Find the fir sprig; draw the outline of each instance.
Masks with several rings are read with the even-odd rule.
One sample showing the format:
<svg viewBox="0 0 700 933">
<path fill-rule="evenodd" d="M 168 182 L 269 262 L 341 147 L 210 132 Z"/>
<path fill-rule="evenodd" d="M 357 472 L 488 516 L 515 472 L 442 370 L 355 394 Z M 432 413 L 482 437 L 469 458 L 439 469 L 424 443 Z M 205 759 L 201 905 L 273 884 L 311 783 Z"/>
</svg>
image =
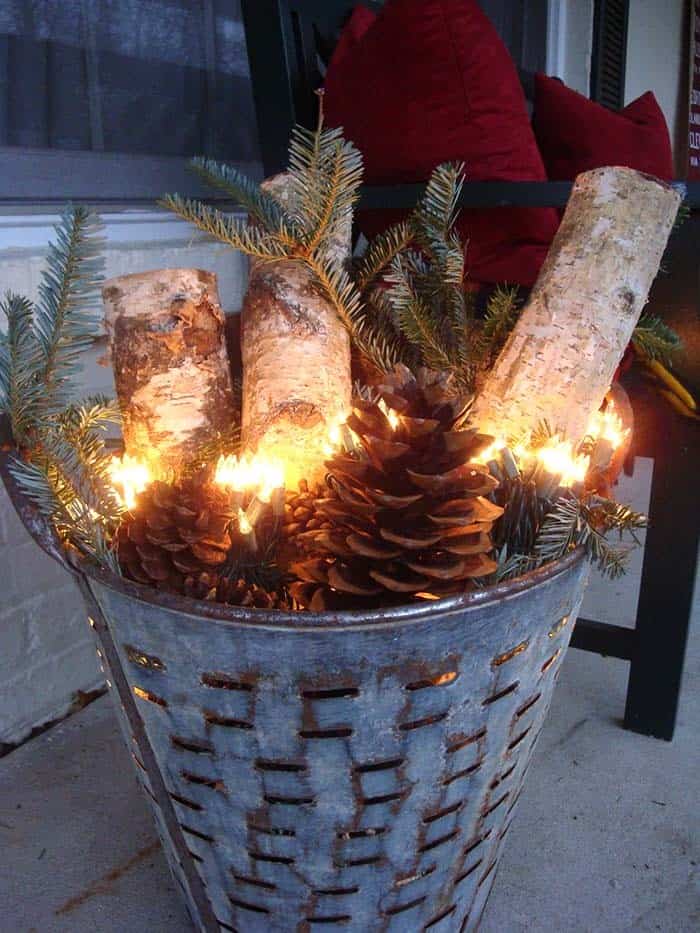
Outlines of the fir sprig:
<svg viewBox="0 0 700 933">
<path fill-rule="evenodd" d="M 296 126 L 290 144 L 290 187 L 287 202 L 261 191 L 259 200 L 254 186 L 234 170 L 216 163 L 198 160 L 194 168 L 250 209 L 257 223 L 252 225 L 200 202 L 174 195 L 164 196 L 163 205 L 213 237 L 262 261 L 291 260 L 303 263 L 310 271 L 317 285 L 331 303 L 353 338 L 358 348 L 380 372 L 392 367 L 396 354 L 392 346 L 392 335 L 375 329 L 359 290 L 345 267 L 338 244 L 346 234 L 362 178 L 362 161 L 359 152 L 334 129 L 323 129 L 322 121 L 314 133 Z M 269 200 L 277 203 L 277 210 L 270 210 Z"/>
<path fill-rule="evenodd" d="M 33 326 L 34 308 L 29 300 L 16 294 L 8 293 L 0 304 L 0 312 L 4 312 L 7 322 L 7 334 L 0 334 L 0 406 L 9 413 L 13 436 L 18 444 L 26 444 L 35 422 L 37 403 L 43 388 L 37 378 L 37 344 Z"/>
<path fill-rule="evenodd" d="M 270 261 L 292 258 L 294 247 L 288 240 L 286 229 L 272 229 L 252 226 L 215 208 L 196 200 L 181 197 L 176 194 L 165 196 L 159 203 L 212 237 L 259 260 Z"/>
<path fill-rule="evenodd" d="M 50 244 L 45 269 L 39 287 L 39 297 L 34 316 L 34 328 L 39 352 L 36 379 L 41 386 L 38 417 L 45 420 L 61 411 L 70 401 L 70 381 L 80 369 L 80 355 L 93 342 L 98 322 L 94 310 L 103 276 L 104 263 L 99 219 L 84 207 L 68 207 L 56 229 L 56 241 Z"/>
<path fill-rule="evenodd" d="M 398 255 L 392 262 L 386 279 L 390 287 L 387 298 L 393 310 L 399 329 L 409 343 L 421 347 L 423 362 L 434 369 L 445 370 L 452 368 L 452 361 L 444 340 L 442 322 L 435 316 L 435 307 L 421 296 L 409 271 L 404 257 Z"/>
<path fill-rule="evenodd" d="M 392 229 L 376 247 L 370 246 L 365 264 L 358 266 L 362 281 L 374 281 L 381 275 L 385 288 L 382 293 L 376 285 L 368 302 L 382 311 L 383 326 L 392 323 L 402 340 L 393 339 L 392 345 L 397 359 L 413 365 L 423 365 L 448 371 L 452 375 L 454 384 L 464 391 L 473 389 L 474 368 L 476 360 L 472 301 L 465 287 L 465 250 L 455 228 L 458 201 L 464 177 L 464 166 L 460 163 L 447 163 L 434 171 L 416 208 L 404 225 Z"/>
<path fill-rule="evenodd" d="M 612 546 L 606 535 L 613 530 L 621 536 L 627 531 L 636 539 L 635 531 L 647 526 L 647 520 L 645 516 L 627 507 L 595 495 L 583 494 L 579 496 L 569 492 L 560 496 L 552 503 L 540 526 L 531 551 L 527 553 L 508 554 L 507 546 L 503 548 L 501 562 L 494 579 L 500 581 L 520 575 L 563 557 L 578 547 L 582 547 L 591 561 L 605 577 L 616 578 L 625 572 L 629 548 Z"/>
<path fill-rule="evenodd" d="M 355 272 L 356 281 L 359 289 L 363 292 L 376 284 L 377 280 L 386 270 L 397 256 L 409 247 L 415 236 L 415 231 L 411 221 L 405 220 L 391 226 L 385 231 L 379 234 L 372 239 L 364 255 L 358 260 Z"/>
<path fill-rule="evenodd" d="M 79 371 L 81 353 L 96 336 L 96 320 L 92 309 L 102 274 L 98 220 L 83 207 L 68 207 L 56 229 L 56 241 L 49 246 L 46 270 L 41 280 L 37 306 L 17 295 L 8 295 L 2 306 L 7 318 L 7 332 L 0 341 L 0 400 L 9 416 L 15 442 L 23 449 L 26 459 L 16 458 L 10 469 L 18 485 L 52 523 L 60 536 L 88 555 L 118 571 L 109 538 L 119 520 L 121 508 L 107 480 L 109 460 L 102 437 L 108 425 L 120 419 L 116 403 L 102 396 L 93 396 L 79 403 L 70 403 L 73 376 Z"/>
<path fill-rule="evenodd" d="M 486 364 L 491 363 L 501 350 L 517 321 L 520 313 L 520 304 L 517 287 L 498 286 L 489 297 L 479 338 L 477 351 Z"/>
<path fill-rule="evenodd" d="M 234 167 L 205 157 L 196 157 L 191 160 L 190 166 L 208 185 L 224 190 L 232 199 L 242 206 L 267 229 L 276 231 L 281 239 L 286 239 L 290 245 L 294 243 L 296 235 L 292 218 L 276 200 L 258 185 Z"/>
<path fill-rule="evenodd" d="M 643 314 L 632 335 L 633 346 L 645 357 L 652 360 L 657 360 L 667 366 L 672 362 L 674 354 L 682 348 L 682 342 L 677 333 L 659 318 L 649 313 Z"/>
</svg>

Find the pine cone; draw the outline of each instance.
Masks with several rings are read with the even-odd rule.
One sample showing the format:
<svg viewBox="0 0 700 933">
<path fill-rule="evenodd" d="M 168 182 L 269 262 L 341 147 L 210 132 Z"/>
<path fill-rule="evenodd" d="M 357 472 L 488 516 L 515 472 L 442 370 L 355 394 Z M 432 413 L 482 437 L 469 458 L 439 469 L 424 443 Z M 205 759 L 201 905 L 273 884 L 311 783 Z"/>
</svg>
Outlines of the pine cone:
<svg viewBox="0 0 700 933">
<path fill-rule="evenodd" d="M 117 537 L 117 549 L 120 565 L 126 577 L 164 590 L 204 598 L 219 585 L 220 574 L 232 544 L 230 525 L 233 515 L 228 497 L 222 490 L 199 477 L 193 477 L 172 485 L 159 481 L 154 482 L 138 497 L 136 507 L 121 525 Z"/>
<path fill-rule="evenodd" d="M 282 538 L 289 540 L 306 531 L 318 529 L 330 525 L 316 510 L 316 503 L 320 500 L 335 496 L 328 485 L 316 483 L 311 489 L 306 480 L 301 480 L 297 490 L 286 490 L 284 518 L 280 534 Z"/>
<path fill-rule="evenodd" d="M 232 580 L 223 578 L 219 583 L 213 597 L 218 602 L 234 606 L 266 609 L 291 610 L 295 608 L 294 603 L 283 590 L 279 591 L 269 591 L 257 584 L 248 582 L 244 579 Z"/>
<path fill-rule="evenodd" d="M 504 511 L 484 497 L 498 486 L 486 467 L 468 462 L 492 440 L 474 430 L 460 428 L 466 408 L 460 400 L 449 395 L 449 384 L 440 375 L 421 370 L 417 379 L 404 367 L 399 367 L 378 387 L 379 401 L 357 403 L 347 424 L 358 437 L 363 452 L 338 454 L 328 462 L 329 482 L 335 496 L 315 502 L 315 517 L 325 526 L 298 535 L 313 555 L 291 565 L 298 579 L 289 589 L 302 605 L 313 610 L 393 605 L 417 594 L 440 596 L 463 591 L 471 580 L 495 571 L 490 534 L 493 523 Z"/>
</svg>

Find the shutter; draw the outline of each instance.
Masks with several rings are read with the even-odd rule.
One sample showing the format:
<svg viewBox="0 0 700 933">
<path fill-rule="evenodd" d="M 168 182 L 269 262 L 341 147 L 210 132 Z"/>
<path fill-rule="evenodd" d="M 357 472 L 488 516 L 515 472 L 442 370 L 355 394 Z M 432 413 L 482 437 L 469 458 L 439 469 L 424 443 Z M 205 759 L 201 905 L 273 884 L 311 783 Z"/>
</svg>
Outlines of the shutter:
<svg viewBox="0 0 700 933">
<path fill-rule="evenodd" d="M 595 4 L 590 96 L 595 101 L 611 109 L 620 109 L 624 103 L 627 38 L 629 7 L 629 0 L 595 0 Z"/>
</svg>

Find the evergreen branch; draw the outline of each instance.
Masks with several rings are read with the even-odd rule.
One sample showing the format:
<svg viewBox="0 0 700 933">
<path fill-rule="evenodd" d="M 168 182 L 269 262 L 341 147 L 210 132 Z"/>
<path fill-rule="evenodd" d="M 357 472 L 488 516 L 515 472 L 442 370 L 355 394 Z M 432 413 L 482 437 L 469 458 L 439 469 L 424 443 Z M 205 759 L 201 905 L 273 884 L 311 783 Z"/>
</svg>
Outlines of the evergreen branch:
<svg viewBox="0 0 700 933">
<path fill-rule="evenodd" d="M 96 334 L 98 319 L 92 311 L 103 279 L 104 260 L 101 255 L 102 240 L 98 237 L 99 221 L 86 207 L 68 207 L 56 229 L 56 242 L 50 244 L 46 262 L 47 266 L 39 286 L 39 298 L 34 317 L 34 330 L 37 342 L 36 381 L 42 386 L 38 402 L 38 418 L 45 419 L 57 414 L 68 402 L 70 380 L 80 369 L 80 353 L 91 344 Z"/>
<path fill-rule="evenodd" d="M 464 162 L 443 163 L 434 170 L 428 182 L 425 192 L 413 214 L 413 219 L 419 241 L 432 257 L 439 260 L 444 254 L 447 248 L 448 235 L 457 218 L 457 205 L 464 181 Z"/>
<path fill-rule="evenodd" d="M 612 546 L 605 536 L 608 531 L 629 532 L 634 536 L 635 529 L 645 527 L 647 522 L 644 516 L 612 501 L 593 497 L 589 500 L 568 494 L 557 499 L 543 520 L 531 551 L 509 555 L 507 547 L 503 546 L 499 567 L 495 575 L 496 582 L 508 579 L 560 559 L 578 547 L 583 547 L 588 557 L 604 576 L 615 578 L 625 573 L 629 548 Z"/>
<path fill-rule="evenodd" d="M 386 346 L 391 348 L 390 359 L 387 358 L 387 371 L 393 369 L 398 363 L 402 363 L 410 369 L 414 369 L 420 365 L 420 356 L 415 347 L 409 343 L 397 327 L 394 309 L 389 297 L 387 289 L 378 287 L 368 292 L 365 301 L 369 314 L 372 330 L 375 334 L 380 335 Z"/>
<path fill-rule="evenodd" d="M 493 360 L 505 343 L 519 316 L 520 310 L 517 287 L 498 286 L 490 296 L 488 300 L 478 348 L 482 359 Z"/>
<path fill-rule="evenodd" d="M 408 341 L 418 346 L 427 365 L 436 369 L 452 369 L 452 362 L 445 349 L 438 322 L 434 319 L 430 306 L 414 289 L 409 275 L 400 257 L 396 257 L 391 264 L 387 280 L 390 284 L 388 299 L 392 304 L 399 329 Z"/>
<path fill-rule="evenodd" d="M 663 364 L 667 365 L 671 363 L 673 354 L 682 348 L 682 342 L 677 333 L 659 318 L 653 315 L 647 313 L 643 314 L 632 335 L 632 342 L 635 348 L 644 356 L 652 360 L 657 360 Z"/>
<path fill-rule="evenodd" d="M 79 550 L 119 575 L 120 571 L 116 556 L 110 544 L 110 529 L 107 522 L 83 496 L 87 495 L 95 502 L 101 501 L 89 494 L 92 484 L 84 480 L 79 480 L 77 488 L 73 487 L 62 473 L 61 469 L 42 457 L 37 464 L 17 458 L 10 464 L 10 471 L 22 492 L 36 505 L 40 513 L 52 522 L 60 538 L 69 542 Z M 112 526 L 119 520 L 116 512 L 111 517 Z"/>
<path fill-rule="evenodd" d="M 18 445 L 26 445 L 34 425 L 37 405 L 42 389 L 37 379 L 38 346 L 33 327 L 34 308 L 30 301 L 18 295 L 8 293 L 0 304 L 0 311 L 5 313 L 7 324 L 7 334 L 3 336 L 0 352 L 0 404 L 9 414 L 13 435 Z"/>
<path fill-rule="evenodd" d="M 605 537 L 605 525 L 599 525 L 598 516 L 599 505 L 593 508 L 584 500 L 571 496 L 564 496 L 559 498 L 544 520 L 533 549 L 533 555 L 539 565 L 561 558 L 578 546 L 583 546 L 587 555 L 602 574 L 611 578 L 616 578 L 625 572 L 628 549 L 612 547 Z M 629 516 L 618 514 L 619 523 L 629 526 L 640 520 L 638 514 L 630 512 Z M 611 510 L 611 517 L 614 522 L 615 510 Z"/>
<path fill-rule="evenodd" d="M 108 479 L 108 471 L 111 457 L 105 454 L 101 440 L 93 432 L 88 431 L 73 439 L 58 431 L 46 433 L 41 442 L 40 455 L 47 458 L 49 471 L 55 471 L 57 488 L 64 491 L 66 501 L 76 498 L 93 518 L 111 526 L 118 525 L 123 509 Z"/>
<path fill-rule="evenodd" d="M 362 292 L 375 283 L 377 279 L 385 270 L 396 256 L 408 248 L 415 235 L 413 228 L 408 221 L 402 221 L 393 225 L 372 239 L 364 255 L 359 261 L 356 268 L 355 276 L 358 287 Z"/>
<path fill-rule="evenodd" d="M 357 203 L 363 175 L 363 166 L 362 157 L 358 150 L 349 142 L 343 142 L 336 146 L 331 170 L 328 174 L 325 186 L 325 202 L 321 219 L 309 242 L 308 246 L 310 252 L 340 239 L 345 249 L 345 241 L 350 239 L 355 204 Z"/>
<path fill-rule="evenodd" d="M 204 157 L 194 157 L 189 166 L 209 185 L 223 190 L 242 206 L 267 230 L 285 241 L 291 246 L 297 242 L 299 233 L 295 226 L 293 219 L 276 199 L 267 193 L 257 184 L 232 166 Z"/>
<path fill-rule="evenodd" d="M 341 129 L 324 130 L 322 118 L 316 130 L 309 130 L 298 125 L 292 130 L 289 149 L 289 169 L 291 209 L 301 229 L 309 238 L 310 243 L 313 239 L 314 231 L 318 230 L 327 207 L 324 197 L 325 180 L 328 176 L 336 149 L 344 142 Z"/>
<path fill-rule="evenodd" d="M 383 372 L 391 371 L 399 358 L 397 347 L 393 343 L 389 334 L 376 330 L 371 322 L 367 319 L 365 306 L 350 276 L 342 264 L 323 262 L 319 256 L 312 256 L 306 261 L 319 286 L 345 325 L 359 350 L 378 371 Z"/>
<path fill-rule="evenodd" d="M 286 234 L 281 230 L 273 232 L 251 226 L 216 209 L 200 202 L 182 198 L 176 194 L 165 196 L 159 203 L 212 237 L 259 260 L 270 261 L 293 258 L 294 248 L 285 241 Z"/>
<path fill-rule="evenodd" d="M 79 439 L 89 432 L 103 431 L 111 424 L 119 424 L 121 420 L 121 413 L 117 400 L 99 394 L 84 398 L 79 402 L 68 406 L 59 416 L 58 423 L 63 433 L 72 439 Z"/>
<path fill-rule="evenodd" d="M 538 565 L 562 558 L 574 548 L 577 543 L 581 543 L 581 512 L 579 500 L 575 497 L 561 496 L 556 502 L 551 510 L 544 519 L 534 544 L 533 553 Z"/>
<path fill-rule="evenodd" d="M 589 523 L 604 533 L 611 531 L 616 531 L 621 539 L 624 534 L 629 534 L 637 544 L 641 544 L 636 534 L 637 531 L 648 527 L 648 518 L 645 514 L 635 511 L 628 506 L 609 499 L 594 497 L 589 506 Z"/>
<path fill-rule="evenodd" d="M 469 345 L 469 307 L 465 298 L 464 280 L 465 272 L 465 250 L 455 231 L 450 231 L 447 238 L 447 248 L 443 259 L 440 278 L 443 290 L 445 306 L 445 317 L 450 326 L 450 341 L 454 348 L 454 355 L 462 367 L 469 363 L 472 349 Z"/>
</svg>

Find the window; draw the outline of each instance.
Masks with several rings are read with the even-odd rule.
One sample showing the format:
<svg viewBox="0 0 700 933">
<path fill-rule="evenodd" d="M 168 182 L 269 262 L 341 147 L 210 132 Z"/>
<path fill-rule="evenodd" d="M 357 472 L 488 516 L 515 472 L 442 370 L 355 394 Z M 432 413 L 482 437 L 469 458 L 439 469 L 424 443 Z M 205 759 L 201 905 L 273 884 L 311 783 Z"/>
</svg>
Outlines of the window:
<svg viewBox="0 0 700 933">
<path fill-rule="evenodd" d="M 481 7 L 491 20 L 510 52 L 517 66 L 525 72 L 546 71 L 547 0 L 480 0 Z"/>
<path fill-rule="evenodd" d="M 50 201 L 68 198 L 150 200 L 168 188 L 198 194 L 197 181 L 184 169 L 188 156 L 202 153 L 251 168 L 258 160 L 257 137 L 244 34 L 238 0 L 4 0 L 0 5 L 0 199 Z"/>
</svg>

